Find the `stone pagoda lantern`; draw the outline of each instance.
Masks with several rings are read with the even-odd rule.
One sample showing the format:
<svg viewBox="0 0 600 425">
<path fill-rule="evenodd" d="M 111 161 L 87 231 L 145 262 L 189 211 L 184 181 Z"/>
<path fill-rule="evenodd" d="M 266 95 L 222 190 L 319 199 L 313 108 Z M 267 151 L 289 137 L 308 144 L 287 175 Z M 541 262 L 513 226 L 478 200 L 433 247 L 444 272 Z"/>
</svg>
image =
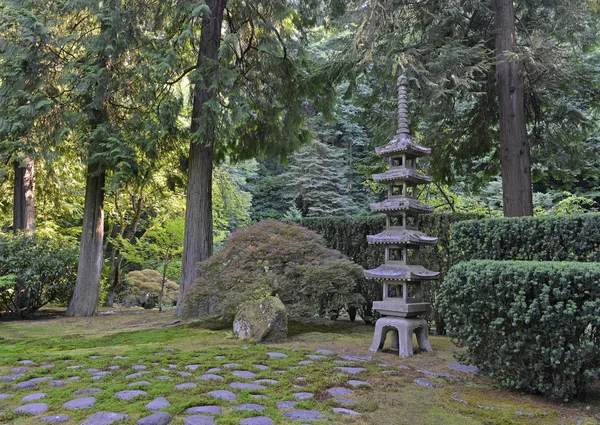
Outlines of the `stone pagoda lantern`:
<svg viewBox="0 0 600 425">
<path fill-rule="evenodd" d="M 398 132 L 390 142 L 384 146 L 376 149 L 377 155 L 388 158 L 389 168 L 385 173 L 372 175 L 375 181 L 387 185 L 388 195 L 385 201 L 369 205 L 372 211 L 386 213 L 386 229 L 380 234 L 367 236 L 368 243 L 385 246 L 385 263 L 377 268 L 363 272 L 366 278 L 380 280 L 383 285 L 383 300 L 373 302 L 373 308 L 383 316 L 377 321 L 372 345 L 370 351 L 380 351 L 383 347 L 387 332 L 392 331 L 391 347 L 398 350 L 401 357 L 413 355 L 412 334 L 415 332 L 420 350 L 432 351 L 429 343 L 427 322 L 421 316 L 430 310 L 430 304 L 421 300 L 421 285 L 438 277 L 439 273 L 430 271 L 420 265 L 419 250 L 422 245 L 432 245 L 437 243 L 437 238 L 428 236 L 419 231 L 419 215 L 433 212 L 434 207 L 423 204 L 417 199 L 419 185 L 431 183 L 431 178 L 417 171 L 416 164 L 418 158 L 428 154 L 432 151 L 414 142 L 409 135 L 407 116 L 407 79 L 401 75 L 398 79 Z"/>
</svg>

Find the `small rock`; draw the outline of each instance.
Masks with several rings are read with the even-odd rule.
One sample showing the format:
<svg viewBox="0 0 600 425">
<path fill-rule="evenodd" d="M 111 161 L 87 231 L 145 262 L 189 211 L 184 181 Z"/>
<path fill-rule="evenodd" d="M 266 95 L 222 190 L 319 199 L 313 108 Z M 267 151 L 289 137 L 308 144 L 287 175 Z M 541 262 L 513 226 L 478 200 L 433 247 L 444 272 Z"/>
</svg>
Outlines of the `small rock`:
<svg viewBox="0 0 600 425">
<path fill-rule="evenodd" d="M 215 420 L 213 417 L 200 415 L 194 415 L 196 416 L 191 416 L 187 417 L 184 423 L 184 425 L 211 425 L 215 424 Z"/>
<path fill-rule="evenodd" d="M 227 400 L 236 400 L 237 396 L 233 393 L 227 390 L 215 390 L 207 393 L 207 395 L 218 399 Z"/>
<path fill-rule="evenodd" d="M 180 390 L 187 389 L 196 388 L 197 385 L 194 383 L 183 383 L 175 386 L 175 388 Z"/>
<path fill-rule="evenodd" d="M 169 401 L 165 398 L 163 397 L 159 397 L 149 402 L 145 407 L 148 409 L 153 411 L 157 411 L 163 408 L 170 406 L 170 405 Z"/>
<path fill-rule="evenodd" d="M 273 425 L 274 423 L 270 418 L 263 416 L 259 416 L 257 417 L 247 418 L 243 419 L 238 422 L 241 425 Z"/>
<path fill-rule="evenodd" d="M 140 396 L 146 395 L 148 393 L 146 391 L 138 390 L 123 390 L 125 391 L 120 391 L 114 394 L 120 400 L 129 400 L 137 397 Z"/>
<path fill-rule="evenodd" d="M 170 415 L 165 412 L 160 412 L 149 416 L 142 418 L 136 422 L 139 425 L 166 425 L 170 423 L 172 419 Z"/>
<path fill-rule="evenodd" d="M 436 386 L 436 384 L 431 381 L 428 380 L 423 378 L 419 378 L 414 381 L 414 382 L 421 386 L 435 388 Z"/>
<path fill-rule="evenodd" d="M 85 421 L 80 425 L 110 425 L 115 422 L 121 420 L 128 418 L 128 415 L 111 412 L 97 412 L 92 415 Z"/>
<path fill-rule="evenodd" d="M 15 413 L 23 413 L 33 415 L 37 415 L 46 412 L 48 409 L 48 405 L 44 403 L 36 403 L 34 404 L 30 404 L 24 405 L 19 407 L 14 410 Z"/>
<path fill-rule="evenodd" d="M 86 397 L 84 398 L 74 399 L 63 404 L 64 407 L 70 409 L 86 409 L 91 408 L 94 406 L 96 399 L 93 397 Z"/>
<path fill-rule="evenodd" d="M 217 406 L 199 406 L 195 407 L 192 407 L 185 410 L 185 413 L 192 414 L 201 413 L 214 415 L 218 415 L 222 413 L 222 411 L 221 407 Z"/>
<path fill-rule="evenodd" d="M 399 364 L 398 369 L 409 370 L 410 370 L 412 369 L 408 366 L 404 365 L 400 365 Z"/>
<path fill-rule="evenodd" d="M 293 410 L 282 413 L 287 419 L 298 420 L 319 420 L 323 418 L 320 412 L 312 410 Z"/>
<path fill-rule="evenodd" d="M 35 401 L 46 397 L 46 394 L 44 393 L 35 393 L 37 394 L 33 394 L 26 396 L 25 396 L 20 400 L 26 402 Z"/>
<path fill-rule="evenodd" d="M 333 408 L 334 413 L 353 416 L 359 415 L 359 413 L 353 410 L 348 409 L 344 408 Z"/>
<path fill-rule="evenodd" d="M 41 422 L 48 423 L 60 423 L 65 422 L 70 420 L 70 417 L 62 415 L 58 416 L 48 416 L 40 419 Z"/>
</svg>

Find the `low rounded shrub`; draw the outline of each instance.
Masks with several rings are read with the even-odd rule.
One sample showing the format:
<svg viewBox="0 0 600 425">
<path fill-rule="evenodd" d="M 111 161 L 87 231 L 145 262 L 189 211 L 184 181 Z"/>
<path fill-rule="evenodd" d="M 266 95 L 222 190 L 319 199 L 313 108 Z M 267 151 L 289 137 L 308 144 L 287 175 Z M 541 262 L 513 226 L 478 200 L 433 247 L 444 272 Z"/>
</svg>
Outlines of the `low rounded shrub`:
<svg viewBox="0 0 600 425">
<path fill-rule="evenodd" d="M 195 285 L 187 291 L 182 310 L 182 318 L 187 319 L 199 319 L 208 327 L 223 327 L 231 325 L 240 305 L 249 300 L 257 300 L 270 295 L 276 295 L 283 302 L 291 316 L 319 316 L 336 319 L 342 310 L 360 306 L 363 301 L 362 297 L 355 293 L 355 287 L 363 280 L 362 268 L 345 257 L 338 251 L 328 249 L 322 237 L 314 232 L 295 224 L 289 224 L 273 221 L 263 221 L 233 234 L 225 243 L 224 249 L 198 265 L 198 279 Z"/>
<path fill-rule="evenodd" d="M 23 317 L 52 302 L 65 306 L 71 298 L 75 285 L 78 260 L 78 247 L 76 242 L 66 238 L 30 235 L 22 233 L 14 235 L 1 233 L 0 238 L 0 312 Z"/>
<path fill-rule="evenodd" d="M 556 262 L 493 261 L 479 260 L 456 264 L 448 273 L 438 293 L 438 306 L 445 319 L 448 331 L 466 350 L 466 357 L 485 373 L 510 388 L 539 393 L 556 398 L 569 399 L 589 389 L 600 372 L 600 265 L 595 263 Z"/>
</svg>

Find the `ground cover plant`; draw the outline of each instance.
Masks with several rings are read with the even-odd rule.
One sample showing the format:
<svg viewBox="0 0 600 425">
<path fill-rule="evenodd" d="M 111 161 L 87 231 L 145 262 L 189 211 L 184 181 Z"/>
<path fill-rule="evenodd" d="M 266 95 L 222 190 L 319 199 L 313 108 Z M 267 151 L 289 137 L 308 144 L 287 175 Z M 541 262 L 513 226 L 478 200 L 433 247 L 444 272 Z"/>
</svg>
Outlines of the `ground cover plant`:
<svg viewBox="0 0 600 425">
<path fill-rule="evenodd" d="M 0 393 L 13 395 L 0 401 L 0 423 L 10 425 L 34 425 L 45 415 L 65 415 L 71 417 L 67 425 L 79 424 L 95 413 L 105 411 L 127 414 L 128 418 L 114 424 L 133 425 L 141 418 L 154 413 L 144 406 L 158 397 L 165 397 L 171 405 L 161 410 L 172 416 L 174 425 L 183 424 L 192 414 L 187 409 L 204 405 L 221 407 L 221 413 L 213 415 L 217 424 L 236 424 L 245 417 L 268 416 L 277 424 L 367 424 L 390 425 L 427 424 L 471 425 L 486 424 L 596 424 L 600 415 L 600 400 L 596 392 L 591 392 L 589 400 L 568 405 L 500 389 L 492 382 L 476 374 L 456 371 L 447 367 L 457 362 L 453 357 L 457 352 L 447 337 L 430 337 L 434 351 L 403 360 L 388 352 L 370 354 L 365 351 L 373 334 L 371 327 L 347 322 L 291 323 L 289 342 L 273 345 L 249 345 L 231 338 L 228 331 L 214 331 L 188 326 L 170 326 L 172 318 L 154 311 L 108 310 L 95 319 L 49 317 L 42 320 L 0 323 L 0 377 L 17 377 L 15 381 L 0 380 Z M 295 421 L 285 417 L 286 412 L 299 409 L 319 411 L 322 419 L 310 421 Z M 32 403 L 48 403 L 48 412 L 37 416 L 12 413 L 17 407 Z M 234 382 L 251 383 L 260 379 L 272 379 L 278 382 L 253 390 L 233 389 L 228 385 Z M 63 404 L 83 397 L 95 397 L 94 406 L 88 409 L 69 409 Z M 229 390 L 238 397 L 235 401 L 219 400 L 208 396 L 207 392 L 218 389 Z M 51 377 L 32 388 L 19 389 L 14 386 L 34 377 Z M 145 391 L 137 397 L 121 401 L 114 394 L 126 390 Z M 262 412 L 235 410 L 241 404 L 256 404 L 266 407 Z M 360 413 L 356 417 L 334 413 L 333 407 L 345 407 Z M 22 397 L 45 392 L 46 397 L 29 403 L 21 401 Z M 326 391 L 332 388 L 341 388 L 350 392 L 346 396 L 332 396 Z M 200 380 L 211 368 L 221 368 L 211 372 L 224 380 Z M 339 371 L 338 367 L 355 367 L 365 369 L 354 375 Z M 73 392 L 97 387 L 101 391 L 88 395 L 74 395 Z M 298 401 L 293 409 L 277 407 L 279 401 Z M 337 398 L 348 399 L 356 404 L 343 406 L 333 400 Z M 299 393 L 311 393 L 314 397 L 298 400 L 293 396 Z M 256 373 L 251 379 L 235 376 L 243 371 Z M 365 381 L 369 386 L 353 387 L 350 382 L 356 380 Z M 175 385 L 193 383 L 197 387 L 178 390 Z M 436 386 L 419 386 L 415 380 L 425 380 Z M 269 357 L 269 353 L 283 353 L 286 357 Z M 51 382 L 60 381 L 66 384 L 61 387 L 52 386 Z M 16 367 L 28 368 L 22 372 L 10 371 Z M 31 360 L 34 364 L 20 364 L 24 360 Z M 253 399 L 252 394 L 267 397 Z M 334 351 L 320 354 L 317 350 Z"/>
</svg>

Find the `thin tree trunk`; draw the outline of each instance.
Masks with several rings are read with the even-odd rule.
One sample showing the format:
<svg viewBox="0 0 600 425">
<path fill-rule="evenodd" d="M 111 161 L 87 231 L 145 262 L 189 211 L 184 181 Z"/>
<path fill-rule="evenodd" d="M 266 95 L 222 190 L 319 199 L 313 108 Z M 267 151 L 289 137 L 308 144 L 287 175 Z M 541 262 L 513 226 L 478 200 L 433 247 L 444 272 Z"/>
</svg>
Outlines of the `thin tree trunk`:
<svg viewBox="0 0 600 425">
<path fill-rule="evenodd" d="M 100 291 L 103 256 L 104 216 L 103 217 L 105 170 L 98 170 L 94 167 L 88 166 L 87 174 L 83 224 L 80 247 L 80 252 L 75 290 L 66 313 L 67 316 L 80 316 L 87 317 L 97 314 Z"/>
<path fill-rule="evenodd" d="M 196 84 L 194 92 L 191 129 L 192 137 L 190 142 L 188 180 L 184 236 L 184 244 L 182 256 L 182 271 L 176 313 L 179 316 L 186 291 L 196 282 L 196 264 L 212 256 L 213 246 L 212 199 L 212 180 L 215 126 L 216 115 L 205 105 L 217 95 L 212 83 L 212 72 L 208 70 L 212 66 L 216 66 L 221 38 L 221 28 L 226 0 L 209 0 L 210 15 L 203 17 L 202 27 L 197 64 L 205 73 L 203 84 Z"/>
<path fill-rule="evenodd" d="M 13 216 L 13 228 L 14 232 L 20 231 L 24 231 L 31 234 L 35 229 L 35 202 L 34 161 L 32 157 L 26 156 L 24 164 L 18 161 L 14 161 L 14 193 Z"/>
<path fill-rule="evenodd" d="M 500 128 L 501 165 L 503 196 L 503 207 L 505 216 L 524 216 L 533 215 L 531 177 L 531 161 L 526 128 L 524 104 L 524 82 L 522 66 L 519 60 L 515 60 L 514 56 L 517 52 L 515 24 L 515 12 L 512 0 L 494 0 L 494 11 L 495 31 L 497 85 L 499 104 Z"/>
<path fill-rule="evenodd" d="M 161 287 L 159 297 L 159 312 L 162 312 L 163 300 L 164 292 L 164 288 L 166 281 L 167 269 L 168 271 L 168 265 L 170 260 L 169 256 L 167 256 L 164 263 L 163 268 L 161 284 Z"/>
</svg>

